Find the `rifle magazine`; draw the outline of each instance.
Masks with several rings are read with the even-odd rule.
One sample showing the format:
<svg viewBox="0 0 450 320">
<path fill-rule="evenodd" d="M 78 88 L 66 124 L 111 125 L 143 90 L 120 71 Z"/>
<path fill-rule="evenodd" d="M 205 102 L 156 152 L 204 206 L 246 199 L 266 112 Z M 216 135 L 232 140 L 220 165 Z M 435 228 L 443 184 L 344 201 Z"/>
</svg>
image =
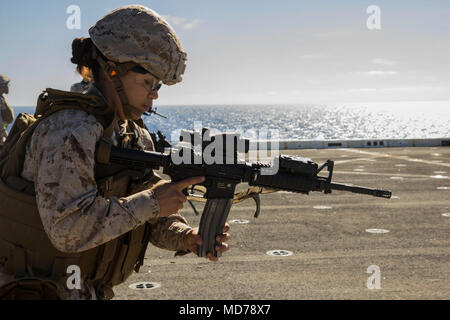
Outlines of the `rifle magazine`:
<svg viewBox="0 0 450 320">
<path fill-rule="evenodd" d="M 221 234 L 228 217 L 233 201 L 233 199 L 224 198 L 208 199 L 205 205 L 202 215 L 199 228 L 199 233 L 202 237 L 203 243 L 199 248 L 198 253 L 198 257 L 207 257 L 209 252 L 213 253 L 215 257 L 220 257 L 221 253 L 216 251 L 215 247 L 217 244 L 216 237 Z"/>
</svg>

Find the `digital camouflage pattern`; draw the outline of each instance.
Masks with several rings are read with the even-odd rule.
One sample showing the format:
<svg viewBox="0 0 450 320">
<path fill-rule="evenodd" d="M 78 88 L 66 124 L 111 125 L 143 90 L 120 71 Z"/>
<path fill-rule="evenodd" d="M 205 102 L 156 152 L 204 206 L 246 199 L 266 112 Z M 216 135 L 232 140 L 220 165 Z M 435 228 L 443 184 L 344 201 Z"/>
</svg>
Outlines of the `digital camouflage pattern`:
<svg viewBox="0 0 450 320">
<path fill-rule="evenodd" d="M 56 249 L 66 252 L 80 252 L 103 244 L 147 222 L 152 224 L 150 241 L 153 245 L 168 250 L 184 252 L 184 234 L 190 229 L 185 218 L 178 214 L 159 219 L 159 205 L 153 192 L 148 189 L 152 184 L 134 186 L 135 193 L 123 198 L 112 197 L 108 199 L 98 195 L 98 191 L 94 176 L 95 154 L 96 144 L 103 134 L 103 127 L 97 122 L 95 117 L 79 110 L 62 110 L 43 120 L 36 129 L 27 145 L 22 177 L 30 181 L 34 181 L 39 212 L 46 232 Z M 147 130 L 140 129 L 139 139 L 124 139 L 122 135 L 129 135 L 126 123 L 122 123 L 115 128 L 115 142 L 122 141 L 122 146 L 153 151 L 153 143 Z M 82 290 L 67 290 L 71 299 L 95 299 L 95 293 L 84 285 Z M 11 281 L 11 277 L 0 274 L 0 286 Z M 92 86 L 90 93 L 101 94 Z M 130 141 L 135 141 L 133 146 Z"/>
<path fill-rule="evenodd" d="M 168 23 L 158 14 L 147 7 L 136 5 L 131 5 L 122 7 L 111 12 L 96 23 L 89 31 L 90 36 L 93 42 L 106 58 L 119 63 L 133 62 L 141 66 L 167 85 L 171 85 L 182 81 L 181 76 L 185 70 L 186 53 L 182 49 L 181 44 L 174 31 Z"/>
</svg>

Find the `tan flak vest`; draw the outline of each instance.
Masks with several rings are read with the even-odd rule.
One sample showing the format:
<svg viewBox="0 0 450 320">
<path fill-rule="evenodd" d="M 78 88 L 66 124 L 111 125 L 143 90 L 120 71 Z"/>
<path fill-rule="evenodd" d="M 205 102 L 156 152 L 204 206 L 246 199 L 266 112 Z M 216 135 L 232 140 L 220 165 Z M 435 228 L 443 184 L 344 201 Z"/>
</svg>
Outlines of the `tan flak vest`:
<svg viewBox="0 0 450 320">
<path fill-rule="evenodd" d="M 58 296 L 63 300 L 68 278 L 72 273 L 68 271 L 68 267 L 74 265 L 80 267 L 82 281 L 86 281 L 89 286 L 94 288 L 99 299 L 111 299 L 114 295 L 111 287 L 124 282 L 135 269 L 136 273 L 142 265 L 150 234 L 150 225 L 147 223 L 115 239 L 95 248 L 79 253 L 60 252 L 53 246 L 45 231 L 38 211 L 33 183 L 21 178 L 27 143 L 37 125 L 48 116 L 63 109 L 75 109 L 82 110 L 96 117 L 97 121 L 108 131 L 112 126 L 113 114 L 100 97 L 47 89 L 39 98 L 35 116 L 20 114 L 14 124 L 0 156 L 0 263 L 5 265 L 4 273 L 15 276 L 15 282 L 0 289 L 0 300 L 3 292 L 9 298 L 7 290 L 22 285 L 26 293 L 30 292 L 30 298 L 48 295 L 49 287 L 55 287 Z M 96 163 L 95 174 L 99 193 L 107 198 L 112 196 L 121 197 L 127 196 L 130 179 L 130 173 L 119 172 L 108 166 Z"/>
</svg>

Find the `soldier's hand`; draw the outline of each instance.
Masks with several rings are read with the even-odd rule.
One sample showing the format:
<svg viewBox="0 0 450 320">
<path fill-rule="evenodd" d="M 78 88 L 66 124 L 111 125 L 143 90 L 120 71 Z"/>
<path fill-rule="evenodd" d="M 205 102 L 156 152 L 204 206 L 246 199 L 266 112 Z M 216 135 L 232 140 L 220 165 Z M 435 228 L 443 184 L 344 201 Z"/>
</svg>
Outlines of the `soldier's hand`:
<svg viewBox="0 0 450 320">
<path fill-rule="evenodd" d="M 201 237 L 198 233 L 198 228 L 195 228 L 188 230 L 185 239 L 185 247 L 192 252 L 197 253 L 199 247 L 202 243 Z M 226 232 L 228 232 L 230 228 L 229 224 L 227 222 L 222 230 L 222 234 L 216 237 L 217 244 L 215 249 L 219 252 L 226 252 L 229 248 L 228 244 L 224 243 L 230 239 L 230 234 Z M 208 259 L 214 262 L 218 261 L 218 257 L 215 257 L 212 253 L 208 253 Z"/>
<path fill-rule="evenodd" d="M 192 177 L 176 182 L 162 180 L 155 184 L 151 189 L 154 193 L 159 204 L 160 208 L 160 217 L 164 217 L 169 216 L 176 213 L 183 208 L 183 204 L 187 201 L 187 197 L 183 193 L 183 189 L 184 189 L 191 185 L 198 184 L 203 182 L 205 178 L 203 177 Z"/>
</svg>

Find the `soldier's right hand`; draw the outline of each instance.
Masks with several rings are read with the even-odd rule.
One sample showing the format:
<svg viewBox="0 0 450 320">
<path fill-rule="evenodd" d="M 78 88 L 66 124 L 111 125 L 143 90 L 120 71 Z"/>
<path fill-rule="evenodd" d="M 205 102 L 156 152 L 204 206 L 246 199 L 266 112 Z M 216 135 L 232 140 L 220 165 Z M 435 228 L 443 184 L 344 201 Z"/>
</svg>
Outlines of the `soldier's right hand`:
<svg viewBox="0 0 450 320">
<path fill-rule="evenodd" d="M 160 217 L 166 217 L 176 213 L 183 208 L 183 204 L 187 201 L 187 197 L 183 194 L 183 190 L 189 186 L 202 183 L 206 179 L 203 177 L 192 177 L 176 182 L 162 180 L 155 184 L 151 189 L 154 193 L 159 204 L 160 208 Z"/>
</svg>

